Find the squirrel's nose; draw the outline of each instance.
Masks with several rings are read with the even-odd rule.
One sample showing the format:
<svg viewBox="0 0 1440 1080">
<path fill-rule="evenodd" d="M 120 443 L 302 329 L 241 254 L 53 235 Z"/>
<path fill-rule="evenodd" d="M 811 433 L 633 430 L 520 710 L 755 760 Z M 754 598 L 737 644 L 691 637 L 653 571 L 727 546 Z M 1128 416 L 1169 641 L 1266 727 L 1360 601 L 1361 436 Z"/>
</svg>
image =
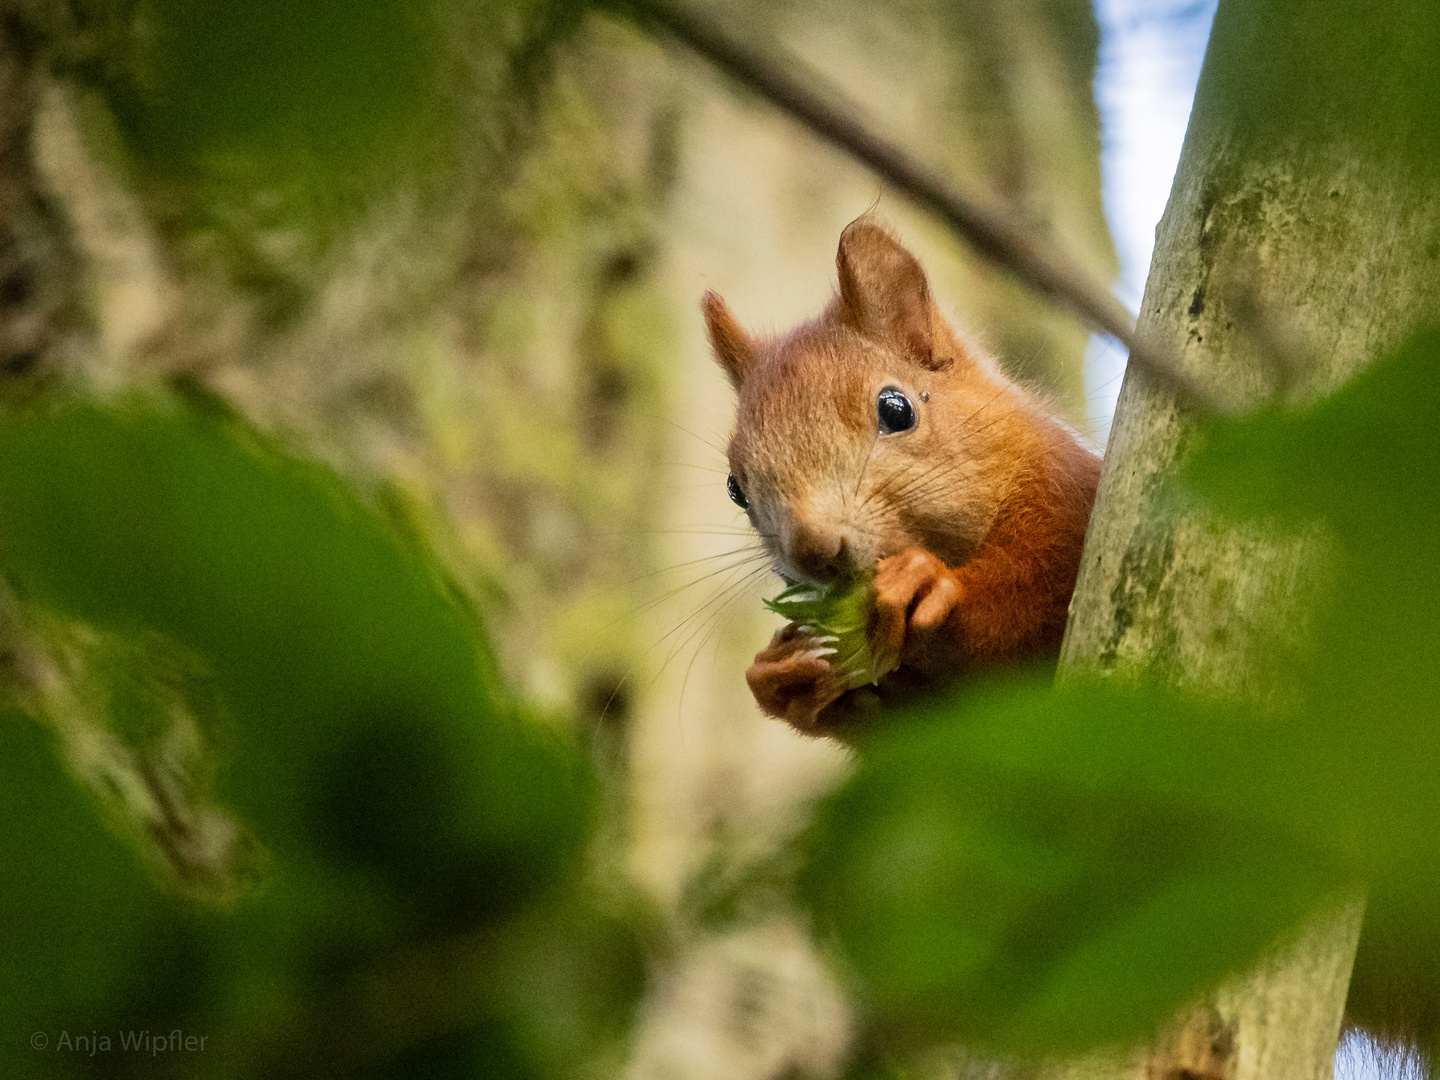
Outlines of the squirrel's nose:
<svg viewBox="0 0 1440 1080">
<path fill-rule="evenodd" d="M 853 559 L 843 534 L 840 530 L 818 526 L 811 522 L 800 521 L 792 524 L 785 550 L 793 566 L 807 577 L 821 583 L 830 582 L 854 570 Z"/>
</svg>

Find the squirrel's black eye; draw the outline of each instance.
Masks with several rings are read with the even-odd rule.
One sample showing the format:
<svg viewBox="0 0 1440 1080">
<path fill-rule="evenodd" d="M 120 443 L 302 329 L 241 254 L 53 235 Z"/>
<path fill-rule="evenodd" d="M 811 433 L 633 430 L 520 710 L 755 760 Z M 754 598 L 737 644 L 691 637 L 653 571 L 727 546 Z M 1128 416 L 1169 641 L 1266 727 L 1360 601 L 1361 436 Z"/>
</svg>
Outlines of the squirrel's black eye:
<svg viewBox="0 0 1440 1080">
<path fill-rule="evenodd" d="M 727 484 L 727 491 L 731 500 L 741 508 L 748 510 L 748 502 L 733 474 L 728 475 Z"/>
<path fill-rule="evenodd" d="M 879 392 L 877 405 L 879 428 L 882 434 L 895 434 L 911 430 L 916 424 L 914 406 L 902 391 L 894 387 L 886 387 Z"/>
</svg>

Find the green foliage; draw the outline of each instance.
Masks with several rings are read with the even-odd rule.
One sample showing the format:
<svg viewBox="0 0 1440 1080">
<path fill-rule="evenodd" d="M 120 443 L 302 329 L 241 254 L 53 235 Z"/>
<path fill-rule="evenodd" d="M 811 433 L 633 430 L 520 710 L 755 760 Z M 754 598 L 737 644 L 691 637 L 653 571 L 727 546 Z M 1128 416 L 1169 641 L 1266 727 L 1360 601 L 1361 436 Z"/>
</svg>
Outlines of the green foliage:
<svg viewBox="0 0 1440 1080">
<path fill-rule="evenodd" d="M 156 895 L 140 865 L 103 827 L 95 803 L 66 776 L 48 733 L 24 715 L 8 709 L 0 717 L 0 753 L 5 779 L 0 788 L 0 857 L 6 870 L 0 880 L 0 1010 L 18 1023 L 68 1014 L 87 1025 L 101 1011 L 132 996 L 184 930 L 177 903 Z M 4 1061 L 22 1035 L 16 1030 L 0 1043 L 0 1061 Z"/>
<path fill-rule="evenodd" d="M 319 1054 L 338 1071 L 425 1066 L 458 1075 L 561 1075 L 619 1028 L 638 983 L 634 946 L 624 923 L 597 910 L 580 887 L 582 846 L 591 828 L 593 781 L 572 748 L 521 718 L 483 674 L 484 640 L 422 553 L 400 542 L 329 473 L 291 460 L 239 425 L 143 404 L 110 409 L 76 404 L 9 418 L 0 437 L 0 561 L 27 603 L 118 637 L 163 638 L 205 667 L 222 709 L 217 795 L 269 852 L 261 884 L 224 914 L 169 898 L 117 839 L 106 835 L 82 790 L 67 782 L 34 723 L 10 715 L 1 729 L 7 809 L 0 844 L 23 873 L 5 875 L 0 891 L 7 1013 L 18 1030 L 112 1030 L 130 1015 L 139 1027 L 209 1031 L 228 1051 L 185 1062 L 188 1075 L 311 1075 Z M 70 1064 L 0 1044 L 28 1076 Z M 551 971 L 555 1002 L 525 984 L 535 970 Z M 395 1018 L 378 1029 L 365 1011 Z"/>
<path fill-rule="evenodd" d="M 901 1045 L 952 1037 L 1020 1053 L 1079 1050 L 1145 1039 L 1170 1012 L 1284 939 L 1309 911 L 1362 882 L 1371 889 L 1366 938 L 1394 955 L 1403 941 L 1409 992 L 1440 967 L 1440 788 L 1440 732 L 1433 720 L 1440 689 L 1440 574 L 1440 463 L 1433 418 L 1440 413 L 1440 334 L 1426 332 L 1329 399 L 1304 409 L 1215 423 L 1182 473 L 1189 494 L 1223 515 L 1267 520 L 1275 528 L 1323 528 L 1334 538 L 1335 569 L 1289 704 L 1277 712 L 1189 699 L 1158 689 L 994 687 L 895 718 L 851 782 L 824 806 L 810 843 L 806 883 L 812 906 L 833 929 L 881 1030 Z"/>
<path fill-rule="evenodd" d="M 1040 687 L 998 689 L 949 707 L 944 718 L 912 718 L 921 729 L 875 747 L 859 776 L 825 807 L 807 882 L 813 905 L 837 931 L 886 1032 L 908 1046 L 956 1036 L 1020 1053 L 1062 1052 L 1137 1039 L 1206 984 L 1223 977 L 1271 943 L 1345 876 L 1325 853 L 1291 833 L 1166 794 L 1135 790 L 1123 776 L 1110 778 L 1089 759 L 1068 760 L 1036 740 L 1114 720 L 1106 735 L 1130 739 L 1155 725 L 1180 725 L 1201 738 L 1207 716 L 1155 696 L 1126 701 L 1104 693 L 1078 693 L 1056 699 Z M 1100 737 L 1095 753 L 1107 757 L 1111 744 Z"/>
<path fill-rule="evenodd" d="M 766 607 L 800 626 L 834 651 L 833 667 L 844 675 L 850 688 L 872 684 L 897 666 L 898 659 L 877 657 L 871 649 L 867 634 L 872 592 L 872 575 L 861 575 L 824 586 L 813 586 L 806 583 L 792 583 L 773 599 L 764 601 Z"/>
</svg>

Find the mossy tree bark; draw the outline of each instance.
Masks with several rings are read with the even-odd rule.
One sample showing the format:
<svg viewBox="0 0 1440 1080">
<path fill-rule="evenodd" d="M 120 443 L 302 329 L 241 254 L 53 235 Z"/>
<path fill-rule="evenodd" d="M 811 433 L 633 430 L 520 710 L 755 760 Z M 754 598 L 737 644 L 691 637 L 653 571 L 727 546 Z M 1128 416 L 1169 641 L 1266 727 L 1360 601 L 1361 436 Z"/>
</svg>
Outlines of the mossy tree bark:
<svg viewBox="0 0 1440 1080">
<path fill-rule="evenodd" d="M 1140 327 L 1239 407 L 1283 391 L 1298 401 L 1318 396 L 1440 314 L 1440 129 L 1432 120 L 1440 86 L 1440 9 L 1402 0 L 1356 7 L 1334 0 L 1222 0 L 1144 299 Z M 1163 501 L 1163 483 L 1197 430 L 1197 421 L 1133 371 L 1122 390 L 1062 661 L 1062 680 L 1160 679 L 1232 700 L 1262 701 L 1284 691 L 1274 644 L 1303 636 L 1307 589 L 1322 575 L 1323 545 L 1318 538 L 1279 537 L 1259 527 L 1235 528 L 1189 510 L 1175 517 Z M 1201 1008 L 1185 1036 L 1171 1036 L 1148 1061 L 1150 1075 L 1194 1072 L 1240 1080 L 1329 1077 L 1359 928 L 1359 908 L 1352 903 L 1342 915 L 1315 922 L 1299 946 Z"/>
</svg>

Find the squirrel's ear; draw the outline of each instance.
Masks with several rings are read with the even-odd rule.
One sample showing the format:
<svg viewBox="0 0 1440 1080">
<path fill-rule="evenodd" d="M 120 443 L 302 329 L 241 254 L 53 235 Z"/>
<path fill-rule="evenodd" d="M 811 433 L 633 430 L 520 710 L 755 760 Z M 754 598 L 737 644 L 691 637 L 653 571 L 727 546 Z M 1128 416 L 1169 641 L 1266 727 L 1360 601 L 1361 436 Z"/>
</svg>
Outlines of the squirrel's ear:
<svg viewBox="0 0 1440 1080">
<path fill-rule="evenodd" d="M 707 290 L 702 299 L 702 308 L 709 338 L 717 360 L 728 376 L 733 385 L 738 389 L 753 365 L 755 351 L 754 342 L 741 327 L 723 300 L 717 293 Z"/>
<path fill-rule="evenodd" d="M 891 344 L 912 360 L 928 368 L 937 367 L 933 355 L 932 305 L 927 279 L 918 261 L 885 229 L 866 215 L 850 223 L 841 234 L 837 256 L 840 290 L 840 318 L 862 333 Z"/>
</svg>

